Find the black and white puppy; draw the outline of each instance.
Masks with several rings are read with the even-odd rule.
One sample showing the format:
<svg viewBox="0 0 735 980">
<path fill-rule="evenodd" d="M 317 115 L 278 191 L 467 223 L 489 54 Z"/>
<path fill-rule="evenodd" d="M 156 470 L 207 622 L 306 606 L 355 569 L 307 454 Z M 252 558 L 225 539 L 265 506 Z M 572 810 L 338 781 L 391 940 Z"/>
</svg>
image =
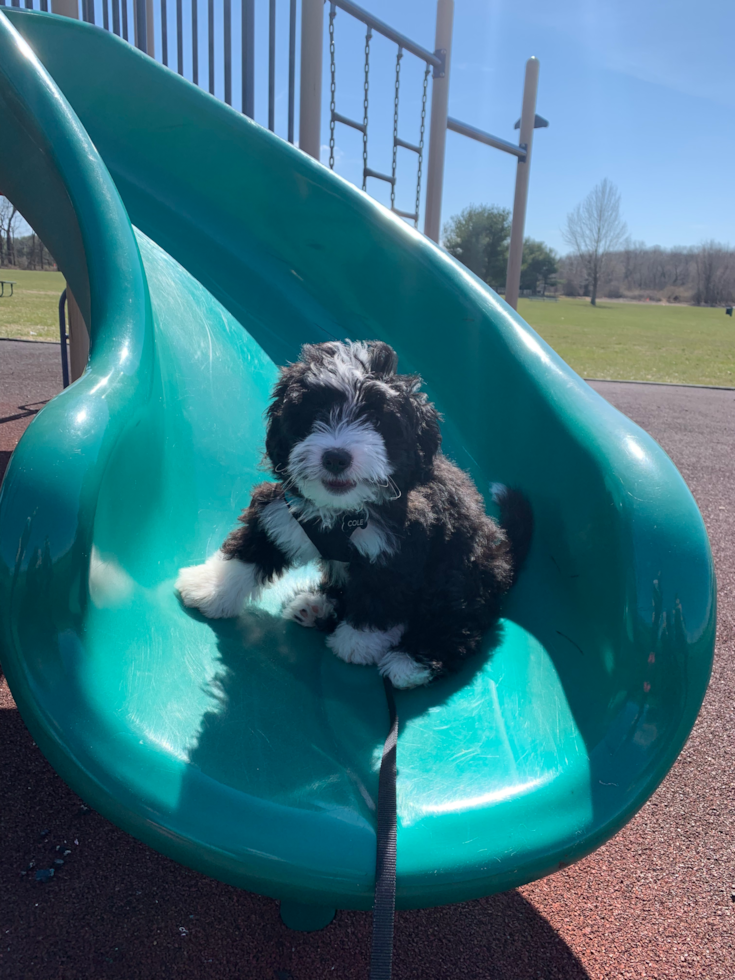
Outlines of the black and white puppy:
<svg viewBox="0 0 735 980">
<path fill-rule="evenodd" d="M 238 616 L 247 600 L 287 569 L 319 559 L 323 574 L 318 588 L 296 595 L 283 612 L 288 618 L 329 633 L 327 644 L 338 657 L 350 663 L 375 665 L 398 688 L 411 688 L 458 667 L 478 649 L 484 633 L 497 621 L 501 596 L 511 587 L 530 545 L 532 513 L 524 495 L 500 485 L 493 490 L 501 515 L 500 525 L 485 514 L 483 500 L 469 477 L 440 453 L 439 413 L 420 390 L 420 377 L 396 374 L 397 355 L 387 343 L 327 343 L 304 346 L 298 361 L 282 369 L 267 416 L 266 458 L 277 482 L 257 485 L 238 526 L 205 564 L 180 570 L 176 586 L 184 603 L 211 618 Z"/>
</svg>

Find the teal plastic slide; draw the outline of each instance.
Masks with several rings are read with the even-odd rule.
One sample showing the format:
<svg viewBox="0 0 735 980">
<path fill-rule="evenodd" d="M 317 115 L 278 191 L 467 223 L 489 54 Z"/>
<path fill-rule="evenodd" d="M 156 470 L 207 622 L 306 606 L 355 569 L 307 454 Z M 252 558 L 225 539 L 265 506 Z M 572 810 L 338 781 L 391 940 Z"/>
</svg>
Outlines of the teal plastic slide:
<svg viewBox="0 0 735 980">
<path fill-rule="evenodd" d="M 280 619 L 278 588 L 238 620 L 210 621 L 183 608 L 172 587 L 179 567 L 202 561 L 218 547 L 259 481 L 265 410 L 278 365 L 296 358 L 301 344 L 330 338 L 383 339 L 397 348 L 401 370 L 419 372 L 443 416 L 444 448 L 487 494 L 493 480 L 517 485 L 531 497 L 537 529 L 528 565 L 506 603 L 500 640 L 458 676 L 397 696 L 401 725 L 398 749 L 398 907 L 423 907 L 483 896 L 547 874 L 585 855 L 620 829 L 664 779 L 692 728 L 708 683 L 714 640 L 715 586 L 708 540 L 697 506 L 669 458 L 646 434 L 602 400 L 495 294 L 432 243 L 324 167 L 115 37 L 91 25 L 9 9 L 0 19 L 0 187 L 13 200 L 55 255 L 91 330 L 91 356 L 84 376 L 39 412 L 12 457 L 0 494 L 0 658 L 17 704 L 36 741 L 58 772 L 91 806 L 152 847 L 215 878 L 313 910 L 314 923 L 331 908 L 370 908 L 374 881 L 377 769 L 388 722 L 383 687 L 376 670 L 344 664 L 327 651 L 321 636 Z"/>
</svg>

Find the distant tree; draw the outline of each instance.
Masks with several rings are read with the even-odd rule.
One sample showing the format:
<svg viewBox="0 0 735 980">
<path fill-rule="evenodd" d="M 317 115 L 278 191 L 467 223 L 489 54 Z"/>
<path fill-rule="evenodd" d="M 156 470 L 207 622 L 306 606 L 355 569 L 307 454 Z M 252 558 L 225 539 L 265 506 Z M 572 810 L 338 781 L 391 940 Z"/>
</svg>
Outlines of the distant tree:
<svg viewBox="0 0 735 980">
<path fill-rule="evenodd" d="M 13 243 L 15 262 L 20 268 L 35 269 L 53 268 L 55 263 L 50 253 L 37 235 L 32 231 L 28 235 L 16 236 Z"/>
<path fill-rule="evenodd" d="M 523 259 L 520 282 L 520 289 L 536 291 L 540 282 L 545 292 L 547 286 L 553 282 L 558 271 L 559 256 L 543 242 L 529 238 L 525 238 L 523 248 Z"/>
<path fill-rule="evenodd" d="M 15 266 L 14 236 L 15 226 L 18 215 L 17 209 L 7 198 L 0 196 L 0 265 Z"/>
<path fill-rule="evenodd" d="M 696 288 L 694 299 L 695 305 L 716 305 L 732 301 L 735 294 L 735 261 L 732 252 L 725 246 L 713 241 L 701 243 L 695 254 L 695 268 Z"/>
<path fill-rule="evenodd" d="M 509 210 L 495 206 L 470 205 L 459 214 L 450 218 L 443 230 L 443 241 L 446 250 L 492 287 L 497 288 L 505 285 L 511 224 L 511 215 Z"/>
<path fill-rule="evenodd" d="M 566 224 L 562 232 L 565 241 L 579 258 L 585 270 L 590 286 L 591 305 L 596 305 L 597 294 L 609 254 L 620 247 L 626 237 L 627 227 L 620 214 L 620 196 L 616 187 L 605 177 L 567 217 Z"/>
</svg>

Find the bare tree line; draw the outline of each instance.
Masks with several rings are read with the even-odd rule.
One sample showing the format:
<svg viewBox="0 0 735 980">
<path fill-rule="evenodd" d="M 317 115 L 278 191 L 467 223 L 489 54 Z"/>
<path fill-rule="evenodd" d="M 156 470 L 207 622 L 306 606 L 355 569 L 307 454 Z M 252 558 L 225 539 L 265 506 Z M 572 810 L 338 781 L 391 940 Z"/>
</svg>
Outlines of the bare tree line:
<svg viewBox="0 0 735 980">
<path fill-rule="evenodd" d="M 646 246 L 643 242 L 627 240 L 621 249 L 608 253 L 598 289 L 599 295 L 611 298 L 645 299 L 705 305 L 723 305 L 735 302 L 735 249 L 712 240 L 696 246 L 665 248 L 658 246 Z M 592 284 L 584 264 L 576 254 L 568 254 L 561 259 L 559 277 L 564 293 L 571 296 L 591 295 Z"/>
<path fill-rule="evenodd" d="M 558 281 L 566 294 L 590 296 L 591 305 L 595 305 L 598 293 L 609 298 L 645 299 L 692 303 L 699 305 L 721 305 L 732 303 L 735 297 L 735 250 L 712 240 L 693 247 L 663 248 L 659 246 L 650 247 L 626 237 L 627 227 L 622 219 L 620 195 L 614 184 L 604 178 L 568 215 L 561 235 L 572 251 L 561 259 Z"/>
</svg>

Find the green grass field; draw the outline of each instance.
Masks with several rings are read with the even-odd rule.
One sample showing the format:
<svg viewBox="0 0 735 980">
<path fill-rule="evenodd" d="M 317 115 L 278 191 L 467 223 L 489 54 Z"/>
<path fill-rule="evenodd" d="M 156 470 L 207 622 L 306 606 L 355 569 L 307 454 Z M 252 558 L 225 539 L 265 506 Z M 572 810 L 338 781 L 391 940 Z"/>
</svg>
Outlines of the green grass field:
<svg viewBox="0 0 735 980">
<path fill-rule="evenodd" d="M 588 300 L 563 298 L 556 303 L 520 300 L 519 312 L 558 353 L 584 378 L 659 381 L 735 386 L 735 322 L 719 309 L 603 301 L 593 308 Z M 0 299 L 0 337 L 58 341 L 58 298 L 65 285 L 62 275 L 57 272 L 0 270 L 0 278 L 18 280 L 14 296 Z"/>
<path fill-rule="evenodd" d="M 583 377 L 590 378 L 652 381 L 735 386 L 735 323 L 722 309 L 601 301 L 593 308 L 587 300 L 562 298 L 557 303 L 519 300 L 519 312 L 536 331 Z"/>
<path fill-rule="evenodd" d="M 54 340 L 58 342 L 59 337 L 58 316 L 58 302 L 65 285 L 63 276 L 58 272 L 25 271 L 9 269 L 0 269 L 0 279 L 16 281 L 13 297 L 9 297 L 9 287 L 5 286 L 5 296 L 0 299 L 0 337 L 7 337 L 34 340 Z"/>
</svg>

